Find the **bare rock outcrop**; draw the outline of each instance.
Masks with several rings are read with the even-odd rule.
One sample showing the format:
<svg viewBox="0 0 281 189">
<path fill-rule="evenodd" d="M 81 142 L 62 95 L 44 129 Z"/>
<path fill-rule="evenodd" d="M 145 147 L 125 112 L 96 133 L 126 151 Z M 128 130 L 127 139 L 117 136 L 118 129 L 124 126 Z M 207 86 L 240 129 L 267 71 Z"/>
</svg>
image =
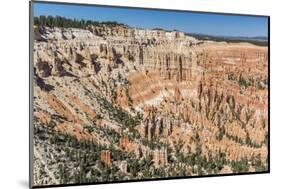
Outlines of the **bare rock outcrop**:
<svg viewBox="0 0 281 189">
<path fill-rule="evenodd" d="M 232 173 L 244 171 L 267 170 L 268 150 L 268 48 L 244 43 L 221 43 L 200 41 L 181 32 L 173 31 L 136 29 L 125 26 L 112 26 L 100 25 L 87 27 L 87 29 L 35 27 L 34 60 L 34 105 L 35 127 L 38 133 L 36 145 L 38 149 L 48 145 L 43 145 L 51 135 L 46 136 L 40 132 L 46 130 L 54 136 L 63 135 L 50 141 L 61 141 L 70 146 L 69 149 L 84 148 L 78 154 L 88 150 L 92 157 L 84 156 L 92 161 L 86 165 L 93 170 L 88 175 L 100 173 L 99 161 L 107 167 L 121 171 L 117 173 L 125 180 L 132 177 L 143 178 L 150 173 L 166 176 L 161 170 L 169 170 L 173 176 Z M 74 165 L 63 162 L 68 167 L 80 169 L 74 155 L 70 154 L 66 159 Z M 144 168 L 143 164 L 150 165 L 137 173 L 135 170 Z M 60 151 L 53 148 L 50 153 Z M 57 157 L 53 154 L 50 158 Z M 66 152 L 60 154 L 65 156 Z"/>
</svg>

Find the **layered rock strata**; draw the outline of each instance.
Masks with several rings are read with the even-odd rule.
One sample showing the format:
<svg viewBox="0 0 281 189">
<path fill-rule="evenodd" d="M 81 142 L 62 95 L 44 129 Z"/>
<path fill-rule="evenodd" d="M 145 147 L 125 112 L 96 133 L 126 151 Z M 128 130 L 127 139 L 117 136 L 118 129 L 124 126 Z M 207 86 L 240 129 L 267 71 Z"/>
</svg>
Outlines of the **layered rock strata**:
<svg viewBox="0 0 281 189">
<path fill-rule="evenodd" d="M 101 169 L 117 170 L 114 174 L 122 180 L 131 179 L 150 178 L 146 175 L 156 174 L 151 178 L 173 176 L 179 176 L 256 171 L 267 171 L 268 147 L 268 48 L 244 43 L 235 43 L 200 41 L 181 32 L 173 31 L 135 29 L 121 26 L 111 27 L 105 26 L 90 26 L 86 29 L 35 27 L 34 60 L 34 117 L 36 158 L 41 159 L 35 164 L 43 164 L 49 169 L 38 171 L 40 166 L 35 167 L 37 184 L 53 184 L 65 182 L 72 183 L 79 177 L 69 170 L 74 169 L 82 175 L 86 182 L 100 182 L 117 179 L 101 172 Z M 62 178 L 55 170 L 59 167 L 49 166 L 60 157 L 59 163 L 69 178 Z M 56 145 L 62 141 L 70 147 L 58 149 Z M 42 158 L 44 154 L 42 148 L 49 152 L 50 156 Z M 94 155 L 90 157 L 84 154 L 88 149 Z M 106 164 L 105 168 L 100 167 L 99 162 Z M 206 163 L 198 164 L 199 160 Z M 214 169 L 209 169 L 208 164 Z"/>
</svg>

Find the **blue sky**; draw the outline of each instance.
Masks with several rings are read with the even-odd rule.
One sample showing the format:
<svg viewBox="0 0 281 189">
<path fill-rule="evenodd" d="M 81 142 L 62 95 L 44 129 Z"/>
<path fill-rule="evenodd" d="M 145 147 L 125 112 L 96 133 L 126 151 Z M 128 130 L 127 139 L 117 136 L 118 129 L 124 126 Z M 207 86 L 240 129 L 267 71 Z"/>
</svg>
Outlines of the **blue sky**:
<svg viewBox="0 0 281 189">
<path fill-rule="evenodd" d="M 132 9 L 108 7 L 75 5 L 67 4 L 55 4 L 36 2 L 38 3 L 34 3 L 34 15 L 37 16 L 42 15 L 63 16 L 63 17 L 80 19 L 102 21 L 115 21 L 126 24 L 130 26 L 150 29 L 155 28 L 163 28 L 169 30 L 177 29 L 178 30 L 191 33 L 199 33 L 212 35 L 235 36 L 253 37 L 256 36 L 268 36 L 268 21 L 266 17 L 241 16 L 233 15 L 226 15 L 185 12 L 161 11 L 157 10 L 139 9 Z"/>
</svg>

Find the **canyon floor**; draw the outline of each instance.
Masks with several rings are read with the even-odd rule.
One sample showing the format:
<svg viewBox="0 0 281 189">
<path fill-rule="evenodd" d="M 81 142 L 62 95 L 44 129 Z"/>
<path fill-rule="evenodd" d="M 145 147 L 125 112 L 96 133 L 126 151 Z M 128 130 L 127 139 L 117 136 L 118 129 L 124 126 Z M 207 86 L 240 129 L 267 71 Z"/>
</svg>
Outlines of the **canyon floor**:
<svg viewBox="0 0 281 189">
<path fill-rule="evenodd" d="M 109 26 L 105 24 L 97 26 L 89 26 L 85 29 L 34 26 L 34 46 L 33 73 L 34 100 L 33 104 L 34 114 L 33 126 L 34 130 L 33 146 L 34 156 L 33 179 L 34 185 L 48 185 L 82 183 L 91 183 L 162 178 L 256 172 L 268 171 L 268 48 L 247 43 L 233 43 L 198 40 L 182 32 L 174 31 L 135 29 L 125 26 Z"/>
</svg>

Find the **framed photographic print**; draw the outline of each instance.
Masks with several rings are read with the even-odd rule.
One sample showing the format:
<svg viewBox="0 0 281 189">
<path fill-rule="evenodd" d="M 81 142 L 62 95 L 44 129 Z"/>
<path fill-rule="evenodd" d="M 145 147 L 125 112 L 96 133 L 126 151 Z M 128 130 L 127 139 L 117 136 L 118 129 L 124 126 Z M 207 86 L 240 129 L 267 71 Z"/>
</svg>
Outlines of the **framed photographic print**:
<svg viewBox="0 0 281 189">
<path fill-rule="evenodd" d="M 30 188 L 157 180 L 264 173 L 269 173 L 269 91 L 270 85 L 269 68 L 269 16 L 173 10 L 54 2 L 30 1 Z"/>
</svg>

